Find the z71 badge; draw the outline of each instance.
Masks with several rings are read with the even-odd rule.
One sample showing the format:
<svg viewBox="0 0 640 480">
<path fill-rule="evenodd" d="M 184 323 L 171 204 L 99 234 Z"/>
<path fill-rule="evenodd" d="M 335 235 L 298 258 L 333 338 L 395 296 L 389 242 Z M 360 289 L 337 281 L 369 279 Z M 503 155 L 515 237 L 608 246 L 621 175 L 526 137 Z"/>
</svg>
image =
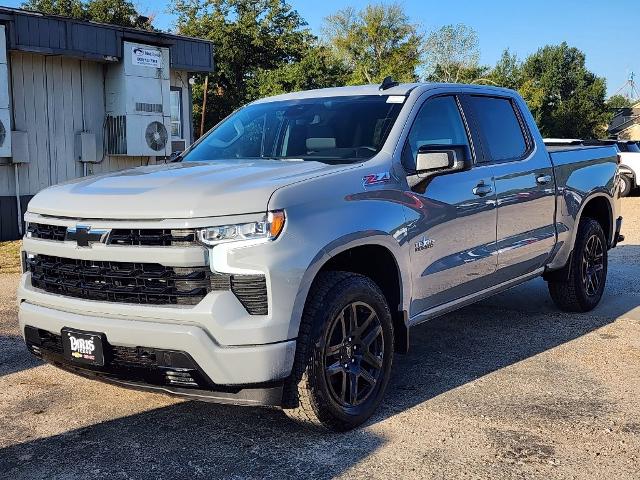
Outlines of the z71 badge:
<svg viewBox="0 0 640 480">
<path fill-rule="evenodd" d="M 374 174 L 369 174 L 363 177 L 363 182 L 365 187 L 389 183 L 390 181 L 390 174 L 387 170 L 386 172 L 382 172 Z"/>
</svg>

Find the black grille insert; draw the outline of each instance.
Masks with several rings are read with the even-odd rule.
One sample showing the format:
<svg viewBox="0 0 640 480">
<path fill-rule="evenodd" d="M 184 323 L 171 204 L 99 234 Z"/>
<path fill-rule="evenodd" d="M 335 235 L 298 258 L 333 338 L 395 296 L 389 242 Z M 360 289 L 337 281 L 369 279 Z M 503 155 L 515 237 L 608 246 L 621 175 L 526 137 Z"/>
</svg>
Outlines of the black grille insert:
<svg viewBox="0 0 640 480">
<path fill-rule="evenodd" d="M 66 233 L 67 227 L 63 226 L 33 223 L 29 223 L 27 229 L 27 237 L 57 241 L 64 241 Z"/>
<path fill-rule="evenodd" d="M 195 267 L 191 268 L 167 267 L 158 264 L 97 261 L 73 259 L 41 255 L 27 257 L 27 267 L 31 274 L 32 285 L 48 292 L 92 300 L 146 304 L 181 304 L 190 305 L 197 304 L 210 290 L 210 270 L 206 267 Z"/>
<path fill-rule="evenodd" d="M 107 239 L 107 244 L 125 246 L 191 246 L 197 244 L 196 229 L 118 229 L 111 229 Z M 65 240 L 67 226 L 52 225 L 37 223 L 29 223 L 27 233 L 29 237 L 46 240 L 61 241 Z"/>
<path fill-rule="evenodd" d="M 142 246 L 188 246 L 196 243 L 196 231 L 192 229 L 113 229 L 110 233 L 107 243 L 113 245 Z"/>
<path fill-rule="evenodd" d="M 231 289 L 241 303 L 251 315 L 264 315 L 268 314 L 268 306 L 266 280 L 264 275 L 231 275 Z"/>
</svg>

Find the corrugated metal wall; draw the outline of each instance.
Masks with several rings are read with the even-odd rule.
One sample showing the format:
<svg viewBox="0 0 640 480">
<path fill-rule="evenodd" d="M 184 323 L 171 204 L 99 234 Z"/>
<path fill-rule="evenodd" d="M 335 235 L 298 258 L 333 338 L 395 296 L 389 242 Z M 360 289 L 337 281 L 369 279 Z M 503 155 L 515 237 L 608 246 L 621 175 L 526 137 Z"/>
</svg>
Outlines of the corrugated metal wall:
<svg viewBox="0 0 640 480">
<path fill-rule="evenodd" d="M 48 186 L 81 176 L 83 168 L 81 162 L 77 161 L 76 135 L 84 130 L 96 134 L 97 158 L 103 158 L 103 124 L 105 116 L 104 87 L 104 64 L 65 57 L 12 52 L 10 56 L 10 68 L 11 96 L 14 121 L 13 129 L 28 132 L 29 163 L 19 165 L 19 189 L 22 196 L 29 197 Z M 89 174 L 124 169 L 156 162 L 154 157 L 134 157 L 106 156 L 102 162 L 89 165 Z M 183 111 L 188 120 L 184 122 L 185 131 L 190 135 L 188 79 L 186 72 L 171 71 L 171 85 L 183 87 Z M 15 196 L 14 166 L 10 165 L 0 165 L 0 197 Z M 16 214 L 7 210 L 11 205 L 11 200 L 6 198 L 2 201 L 2 224 L 7 223 L 6 216 L 11 216 L 16 224 Z M 0 232 L 0 239 L 7 239 L 7 235 Z"/>
</svg>

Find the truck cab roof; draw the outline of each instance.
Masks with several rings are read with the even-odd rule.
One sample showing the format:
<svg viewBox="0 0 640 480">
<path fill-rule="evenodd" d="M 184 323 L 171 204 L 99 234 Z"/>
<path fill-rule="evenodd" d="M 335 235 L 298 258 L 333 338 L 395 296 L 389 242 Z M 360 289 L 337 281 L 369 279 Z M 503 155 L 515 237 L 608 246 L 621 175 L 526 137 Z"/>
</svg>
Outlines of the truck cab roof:
<svg viewBox="0 0 640 480">
<path fill-rule="evenodd" d="M 326 88 L 287 93 L 257 100 L 252 103 L 263 103 L 276 101 L 295 100 L 313 98 L 352 96 L 380 95 L 393 96 L 406 96 L 415 91 L 424 91 L 432 89 L 447 87 L 461 91 L 465 90 L 467 91 L 471 90 L 488 93 L 513 94 L 512 90 L 500 87 L 481 85 L 438 83 L 431 82 L 424 82 L 420 83 L 400 83 L 387 88 L 382 88 L 381 84 L 375 84 L 352 86 Z"/>
</svg>

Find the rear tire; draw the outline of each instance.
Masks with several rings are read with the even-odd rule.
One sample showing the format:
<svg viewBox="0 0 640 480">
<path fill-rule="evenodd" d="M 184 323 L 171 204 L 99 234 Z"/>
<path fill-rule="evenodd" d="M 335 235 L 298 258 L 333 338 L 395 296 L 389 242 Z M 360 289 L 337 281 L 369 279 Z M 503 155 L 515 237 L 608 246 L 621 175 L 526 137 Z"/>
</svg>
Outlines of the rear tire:
<svg viewBox="0 0 640 480">
<path fill-rule="evenodd" d="M 292 374 L 285 387 L 283 398 L 283 407 L 287 416 L 302 424 L 338 431 L 346 431 L 363 423 L 372 415 L 381 402 L 390 378 L 394 343 L 392 318 L 385 298 L 379 287 L 369 277 L 349 272 L 321 272 L 311 288 L 300 326 L 296 355 Z"/>
<path fill-rule="evenodd" d="M 608 245 L 602 227 L 598 222 L 590 218 L 585 218 L 580 222 L 574 248 L 572 260 L 561 274 L 548 281 L 549 292 L 554 302 L 561 310 L 569 312 L 588 312 L 597 306 L 603 294 L 606 281 L 608 265 Z"/>
<path fill-rule="evenodd" d="M 633 184 L 633 180 L 625 175 L 621 175 L 620 178 L 620 195 L 619 193 L 620 198 L 623 198 L 628 196 L 631 192 Z"/>
</svg>

